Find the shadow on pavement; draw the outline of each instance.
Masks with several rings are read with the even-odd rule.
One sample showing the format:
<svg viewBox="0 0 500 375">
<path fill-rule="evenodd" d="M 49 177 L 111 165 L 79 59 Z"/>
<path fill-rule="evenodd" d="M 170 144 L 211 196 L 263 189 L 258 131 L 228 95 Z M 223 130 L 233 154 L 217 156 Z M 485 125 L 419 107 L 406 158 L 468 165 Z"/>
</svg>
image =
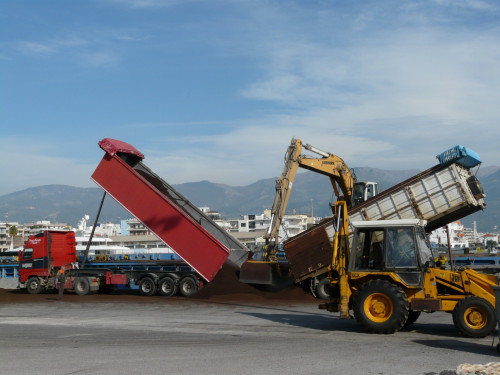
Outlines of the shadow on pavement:
<svg viewBox="0 0 500 375">
<path fill-rule="evenodd" d="M 417 340 L 411 340 L 418 344 L 438 349 L 446 349 L 470 353 L 491 356 L 497 358 L 499 357 L 499 354 L 494 346 L 485 344 L 475 343 L 452 339 L 432 340 L 419 339 Z"/>
<path fill-rule="evenodd" d="M 331 331 L 335 331 L 356 332 L 361 333 L 363 332 L 361 328 L 354 319 L 347 320 L 345 319 L 341 319 L 335 316 L 327 316 L 319 314 L 305 313 L 272 313 L 246 312 L 240 312 L 240 314 L 251 316 L 256 318 L 263 319 L 277 323 L 299 327 L 324 331 L 326 332 Z"/>
</svg>

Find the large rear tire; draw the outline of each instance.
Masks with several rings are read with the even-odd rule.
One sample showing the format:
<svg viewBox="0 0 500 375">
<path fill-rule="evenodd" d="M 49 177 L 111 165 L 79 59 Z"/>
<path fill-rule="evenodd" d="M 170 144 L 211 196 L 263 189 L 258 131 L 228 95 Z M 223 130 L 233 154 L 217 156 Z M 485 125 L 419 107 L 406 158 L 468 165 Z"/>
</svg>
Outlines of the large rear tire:
<svg viewBox="0 0 500 375">
<path fill-rule="evenodd" d="M 90 285 L 89 280 L 85 277 L 77 277 L 73 282 L 73 288 L 76 294 L 79 295 L 87 295 L 90 291 Z"/>
<path fill-rule="evenodd" d="M 165 296 L 171 296 L 176 294 L 178 289 L 174 281 L 171 277 L 163 277 L 158 284 L 158 290 L 160 295 Z"/>
<path fill-rule="evenodd" d="M 40 293 L 42 289 L 41 282 L 40 278 L 35 276 L 36 277 L 30 277 L 27 281 L 25 285 L 26 285 L 27 292 L 30 294 L 38 294 Z"/>
<path fill-rule="evenodd" d="M 316 294 L 318 298 L 327 300 L 330 299 L 331 295 L 330 288 L 331 282 L 330 284 L 330 280 L 327 276 L 327 278 L 322 279 L 318 284 L 316 288 Z"/>
<path fill-rule="evenodd" d="M 198 285 L 196 281 L 193 278 L 189 277 L 184 277 L 181 281 L 179 285 L 180 292 L 183 296 L 188 297 L 192 295 L 198 291 Z"/>
<path fill-rule="evenodd" d="M 406 295 L 400 287 L 385 280 L 370 280 L 361 286 L 361 287 L 354 297 L 353 302 L 353 309 L 356 320 L 369 332 L 380 334 L 389 334 L 400 330 L 407 321 L 409 312 L 409 306 Z"/>
<path fill-rule="evenodd" d="M 482 298 L 474 296 L 470 296 L 464 298 L 458 302 L 453 311 L 453 320 L 454 324 L 457 328 L 464 336 L 474 338 L 480 338 L 485 337 L 492 333 L 496 327 L 496 321 L 495 310 L 489 302 Z"/>
<path fill-rule="evenodd" d="M 155 294 L 157 289 L 156 290 L 156 285 L 153 279 L 149 277 L 145 277 L 139 281 L 139 291 L 141 295 L 146 296 L 150 296 Z"/>
</svg>

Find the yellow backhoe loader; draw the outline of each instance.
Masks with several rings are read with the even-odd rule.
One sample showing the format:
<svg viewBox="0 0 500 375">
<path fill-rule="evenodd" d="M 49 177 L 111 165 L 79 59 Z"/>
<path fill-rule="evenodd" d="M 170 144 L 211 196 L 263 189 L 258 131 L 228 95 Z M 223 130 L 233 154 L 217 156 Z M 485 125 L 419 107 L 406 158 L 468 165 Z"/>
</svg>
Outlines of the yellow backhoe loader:
<svg viewBox="0 0 500 375">
<path fill-rule="evenodd" d="M 320 308 L 333 312 L 340 312 L 340 318 L 351 318 L 350 310 L 361 325 L 370 332 L 383 334 L 392 333 L 416 321 L 421 312 L 443 311 L 452 313 L 454 324 L 463 335 L 469 337 L 486 337 L 496 328 L 495 297 L 493 287 L 499 286 L 497 276 L 484 274 L 468 268 L 450 269 L 436 265 L 434 256 L 428 243 L 424 229 L 426 222 L 418 219 L 383 220 L 373 221 L 355 221 L 351 223 L 354 230 L 350 236 L 347 202 L 338 200 L 335 204 L 334 226 L 335 230 L 332 262 L 329 268 L 330 289 L 332 296 L 329 302 L 322 304 Z"/>
</svg>

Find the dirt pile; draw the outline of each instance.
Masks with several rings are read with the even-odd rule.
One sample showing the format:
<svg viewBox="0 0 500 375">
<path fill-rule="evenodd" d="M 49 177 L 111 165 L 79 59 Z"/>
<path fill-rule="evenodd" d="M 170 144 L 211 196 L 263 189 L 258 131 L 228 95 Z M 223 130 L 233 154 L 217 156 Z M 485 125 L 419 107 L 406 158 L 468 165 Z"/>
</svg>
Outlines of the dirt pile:
<svg viewBox="0 0 500 375">
<path fill-rule="evenodd" d="M 289 302 L 299 303 L 302 302 L 312 302 L 316 299 L 301 287 L 293 285 L 274 291 L 266 290 L 264 288 L 259 288 L 240 282 L 238 278 L 238 268 L 230 263 L 226 262 L 213 280 L 213 281 L 204 286 L 200 291 L 192 296 L 194 299 L 220 301 L 242 302 L 253 303 L 265 302 L 266 304 L 273 303 L 277 303 L 281 304 Z"/>
<path fill-rule="evenodd" d="M 265 290 L 240 282 L 238 278 L 238 268 L 230 263 L 225 263 L 213 281 L 202 287 L 199 292 L 188 298 L 180 296 L 168 297 L 158 296 L 144 297 L 139 295 L 138 291 L 130 289 L 117 290 L 109 294 L 102 293 L 79 296 L 72 292 L 64 293 L 63 302 L 80 303 L 112 302 L 129 303 L 182 303 L 191 301 L 263 305 L 276 305 L 308 303 L 319 303 L 309 292 L 298 286 L 293 285 L 274 291 Z M 4 303 L 36 303 L 57 301 L 57 294 L 53 291 L 48 291 L 35 295 L 29 295 L 25 289 L 0 289 L 0 305 Z"/>
</svg>

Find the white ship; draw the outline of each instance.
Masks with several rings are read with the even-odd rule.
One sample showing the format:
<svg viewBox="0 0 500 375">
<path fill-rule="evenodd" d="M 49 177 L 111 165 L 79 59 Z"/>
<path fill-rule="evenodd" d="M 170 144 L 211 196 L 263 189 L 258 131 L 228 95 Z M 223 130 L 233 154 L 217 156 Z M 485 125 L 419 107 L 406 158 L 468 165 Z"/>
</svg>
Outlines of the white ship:
<svg viewBox="0 0 500 375">
<path fill-rule="evenodd" d="M 114 244 L 110 238 L 100 237 L 96 237 L 94 236 L 89 246 L 89 251 L 88 256 L 96 257 L 96 255 L 101 256 L 106 255 L 106 257 L 113 256 L 125 255 L 129 255 L 134 254 L 134 250 L 127 247 Z M 76 246 L 77 256 L 81 256 L 85 254 L 84 253 L 89 243 L 90 236 L 82 235 L 76 235 Z"/>
<path fill-rule="evenodd" d="M 449 234 L 449 240 L 450 246 L 453 251 L 462 251 L 469 248 L 469 242 L 465 233 L 465 229 L 459 220 L 448 224 Z M 431 232 L 429 236 L 429 240 L 433 247 L 438 248 L 448 248 L 448 236 L 447 232 L 446 227 L 441 227 Z"/>
<path fill-rule="evenodd" d="M 154 246 L 141 244 L 131 240 L 136 240 L 141 238 L 141 236 L 116 236 L 118 231 L 114 228 L 114 224 L 110 224 L 97 227 L 94 235 L 90 244 L 91 228 L 86 226 L 90 216 L 86 215 L 79 221 L 78 229 L 74 229 L 75 233 L 77 256 L 83 256 L 88 246 L 89 248 L 88 257 L 93 260 L 139 259 L 146 258 L 150 255 L 167 254 L 175 254 L 170 247 L 166 247 L 159 240 Z M 121 242 L 116 242 L 108 236 L 114 236 L 114 238 L 120 238 Z M 132 246 L 124 246 L 124 242 L 128 245 Z M 128 242 L 125 238 L 129 237 Z"/>
</svg>

